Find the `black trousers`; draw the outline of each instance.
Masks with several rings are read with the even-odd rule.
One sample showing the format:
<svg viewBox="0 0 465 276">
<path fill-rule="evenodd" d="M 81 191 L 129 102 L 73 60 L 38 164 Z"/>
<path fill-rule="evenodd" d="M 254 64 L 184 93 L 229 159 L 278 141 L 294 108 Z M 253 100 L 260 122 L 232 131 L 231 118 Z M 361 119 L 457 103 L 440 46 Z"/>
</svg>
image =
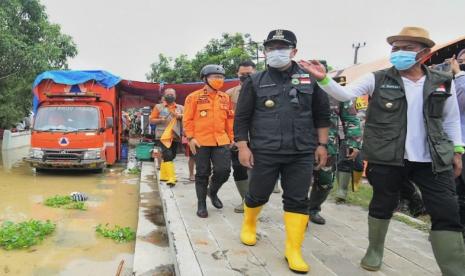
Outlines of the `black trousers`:
<svg viewBox="0 0 465 276">
<path fill-rule="evenodd" d="M 369 216 L 380 219 L 390 219 L 398 203 L 401 186 L 410 180 L 417 184 L 422 194 L 427 213 L 431 216 L 432 230 L 462 231 L 462 227 L 459 220 L 459 211 L 453 172 L 449 171 L 433 174 L 431 163 L 422 163 L 405 161 L 405 167 L 372 164 L 368 163 L 367 177 L 373 188 L 373 196 L 369 206 Z"/>
<path fill-rule="evenodd" d="M 363 156 L 361 151 L 360 150 L 354 161 L 354 171 L 363 172 L 364 169 Z"/>
<path fill-rule="evenodd" d="M 177 142 L 173 141 L 171 146 L 172 147 L 168 148 L 159 141 L 157 141 L 158 146 L 161 148 L 162 160 L 165 162 L 169 162 L 174 160 L 176 156 L 177 152 L 177 149 L 179 145 L 179 142 Z"/>
<path fill-rule="evenodd" d="M 341 144 L 339 148 L 338 159 L 337 167 L 337 171 L 345 172 L 350 173 L 354 170 L 354 160 L 348 159 L 347 156 L 347 148 L 341 140 Z"/>
<path fill-rule="evenodd" d="M 416 189 L 414 185 L 411 181 L 406 180 L 405 183 L 402 184 L 400 188 L 400 199 L 409 200 L 411 200 L 416 192 Z"/>
<path fill-rule="evenodd" d="M 240 181 L 247 180 L 248 178 L 248 169 L 240 164 L 238 156 L 238 151 L 236 150 L 231 150 L 231 157 L 233 172 L 233 176 L 235 181 Z"/>
<path fill-rule="evenodd" d="M 197 152 L 194 156 L 196 168 L 195 183 L 197 196 L 199 201 L 204 201 L 206 198 L 207 189 L 209 182 L 210 175 L 212 176 L 211 179 L 210 189 L 212 193 L 217 193 L 220 188 L 229 178 L 231 167 L 230 149 L 226 146 L 204 146 L 197 148 Z"/>
<path fill-rule="evenodd" d="M 254 152 L 254 165 L 250 173 L 249 186 L 249 191 L 246 195 L 245 202 L 247 206 L 252 208 L 261 206 L 268 202 L 269 198 L 272 193 L 277 180 L 280 174 L 283 193 L 282 197 L 285 212 L 308 214 L 308 194 L 313 170 L 314 154 L 297 154 L 291 155 L 262 153 Z"/>
<path fill-rule="evenodd" d="M 460 221 L 465 231 L 465 168 L 464 166 L 462 171 L 462 175 L 457 178 L 456 177 L 457 191 L 459 207 Z M 465 155 L 462 155 L 462 159 L 463 167 L 465 164 Z"/>
</svg>

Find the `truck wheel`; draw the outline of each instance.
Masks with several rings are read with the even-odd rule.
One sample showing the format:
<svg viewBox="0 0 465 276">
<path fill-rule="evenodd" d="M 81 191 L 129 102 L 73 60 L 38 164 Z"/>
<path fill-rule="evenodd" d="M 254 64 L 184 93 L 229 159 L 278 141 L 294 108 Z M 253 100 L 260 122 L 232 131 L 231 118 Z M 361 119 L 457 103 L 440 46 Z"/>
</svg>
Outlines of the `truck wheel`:
<svg viewBox="0 0 465 276">
<path fill-rule="evenodd" d="M 104 172 L 105 168 L 101 168 L 93 170 L 93 173 L 99 174 Z"/>
</svg>

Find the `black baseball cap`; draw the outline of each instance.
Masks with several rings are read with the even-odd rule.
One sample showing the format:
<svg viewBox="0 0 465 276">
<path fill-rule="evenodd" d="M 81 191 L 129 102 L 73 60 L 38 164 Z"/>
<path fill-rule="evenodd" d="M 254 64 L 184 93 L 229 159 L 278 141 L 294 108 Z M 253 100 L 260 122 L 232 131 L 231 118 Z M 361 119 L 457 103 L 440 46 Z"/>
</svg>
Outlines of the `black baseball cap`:
<svg viewBox="0 0 465 276">
<path fill-rule="evenodd" d="M 286 30 L 278 29 L 272 31 L 268 34 L 267 38 L 264 42 L 263 44 L 265 47 L 267 43 L 275 41 L 281 41 L 285 43 L 293 46 L 296 47 L 297 41 L 297 39 L 295 35 L 292 31 Z"/>
</svg>

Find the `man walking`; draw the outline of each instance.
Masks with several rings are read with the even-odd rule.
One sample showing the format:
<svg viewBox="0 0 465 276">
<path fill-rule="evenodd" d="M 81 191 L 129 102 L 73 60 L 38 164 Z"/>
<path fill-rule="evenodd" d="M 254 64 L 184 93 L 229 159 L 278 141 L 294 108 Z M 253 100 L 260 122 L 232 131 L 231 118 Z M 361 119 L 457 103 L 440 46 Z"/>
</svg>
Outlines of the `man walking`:
<svg viewBox="0 0 465 276">
<path fill-rule="evenodd" d="M 239 151 L 239 159 L 242 165 L 251 169 L 250 175 L 249 190 L 245 198 L 243 222 L 240 237 L 242 243 L 252 246 L 256 244 L 256 224 L 258 215 L 263 206 L 268 200 L 280 175 L 283 190 L 284 220 L 286 234 L 285 257 L 291 270 L 300 273 L 309 272 L 309 267 L 302 257 L 301 248 L 308 221 L 308 194 L 314 161 L 320 167 L 326 163 L 329 120 L 329 109 L 328 98 L 312 78 L 292 60 L 296 54 L 297 39 L 293 32 L 286 30 L 275 30 L 270 32 L 264 44 L 268 67 L 265 71 L 254 74 L 243 83 L 236 111 L 234 125 L 235 140 Z"/>
<path fill-rule="evenodd" d="M 237 206 L 233 209 L 237 213 L 243 213 L 244 211 L 243 205 L 245 194 L 248 190 L 248 175 L 247 168 L 241 165 L 238 158 L 238 150 L 236 146 L 231 147 L 231 154 L 233 173 L 234 180 L 238 191 L 243 201 Z M 245 61 L 240 63 L 238 68 L 237 75 L 239 78 L 241 84 L 226 91 L 226 92 L 231 98 L 232 105 L 234 110 L 235 110 L 239 97 L 242 84 L 251 74 L 255 73 L 256 69 L 256 65 L 251 61 Z"/>
<path fill-rule="evenodd" d="M 463 146 L 460 129 L 460 118 L 454 84 L 451 75 L 430 69 L 420 63 L 428 58 L 434 43 L 426 30 L 418 27 L 406 27 L 397 35 L 388 37 L 387 41 L 392 47 L 390 60 L 394 67 L 372 73 L 346 87 L 341 86 L 328 77 L 318 61 L 301 61 L 299 64 L 314 76 L 323 90 L 338 100 L 345 101 L 368 93 L 371 99 L 367 112 L 363 143 L 364 158 L 368 161 L 367 176 L 370 183 L 373 187 L 373 197 L 369 206 L 369 246 L 360 266 L 368 270 L 379 270 L 382 264 L 384 243 L 390 220 L 398 202 L 400 189 L 406 179 L 414 182 L 421 191 L 426 209 L 431 217 L 432 226 L 430 238 L 434 254 L 443 275 L 463 276 L 465 269 L 465 251 L 455 186 L 453 178 L 461 173 Z"/>
<path fill-rule="evenodd" d="M 233 113 L 229 95 L 219 90 L 223 87 L 224 81 L 225 71 L 221 65 L 205 65 L 201 71 L 200 76 L 205 83 L 204 88 L 191 93 L 186 99 L 183 121 L 185 134 L 189 142 L 189 146 L 194 157 L 196 170 L 195 181 L 196 192 L 198 201 L 197 216 L 204 218 L 208 217 L 208 212 L 206 206 L 206 198 L 208 194 L 214 207 L 220 209 L 224 206 L 223 205 L 217 194 L 222 185 L 226 182 L 229 176 L 231 164 L 230 153 L 230 146 L 233 141 Z M 210 174 L 211 176 L 211 181 L 209 184 Z"/>
</svg>

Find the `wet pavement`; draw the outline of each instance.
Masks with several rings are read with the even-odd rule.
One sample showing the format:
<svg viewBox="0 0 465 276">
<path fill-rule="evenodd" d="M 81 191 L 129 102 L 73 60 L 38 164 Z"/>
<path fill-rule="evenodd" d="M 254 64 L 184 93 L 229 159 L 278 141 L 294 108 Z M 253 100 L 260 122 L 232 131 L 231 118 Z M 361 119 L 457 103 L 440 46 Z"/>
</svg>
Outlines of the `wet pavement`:
<svg viewBox="0 0 465 276">
<path fill-rule="evenodd" d="M 231 176 L 218 193 L 225 207 L 221 209 L 214 208 L 208 199 L 207 207 L 209 214 L 208 218 L 202 219 L 196 216 L 196 204 L 195 186 L 192 182 L 182 181 L 172 188 L 163 183 L 158 185 L 163 204 L 170 243 L 174 253 L 175 267 L 177 275 L 214 275 L 296 275 L 290 271 L 284 258 L 285 233 L 282 215 L 282 194 L 273 194 L 261 212 L 257 229 L 258 243 L 254 246 L 245 246 L 240 241 L 239 236 L 243 215 L 235 213 L 233 208 L 242 201 Z M 435 261 L 427 233 L 417 230 L 399 221 L 391 221 L 386 239 L 382 269 L 377 272 L 368 272 L 360 267 L 360 262 L 368 246 L 367 211 L 358 206 L 338 205 L 331 199 L 323 204 L 321 213 L 327 220 L 326 226 L 309 223 L 302 249 L 303 257 L 312 267 L 308 275 L 325 276 L 373 276 L 413 276 L 440 275 L 439 269 Z M 179 155 L 175 159 L 177 179 L 188 179 L 187 158 Z"/>
<path fill-rule="evenodd" d="M 27 147 L 14 150 L 1 152 L 0 171 L 0 224 L 7 220 L 18 222 L 31 219 L 50 220 L 56 223 L 56 231 L 39 244 L 28 249 L 7 251 L 0 248 L 0 275 L 116 275 L 120 263 L 124 261 L 121 275 L 130 275 L 132 270 L 134 246 L 134 242 L 119 244 L 109 239 L 98 237 L 95 232 L 95 227 L 99 224 L 104 224 L 128 226 L 136 231 L 137 223 L 139 188 L 139 175 L 132 175 L 125 173 L 123 165 L 114 166 L 106 170 L 104 174 L 87 173 L 83 172 L 37 173 L 21 160 L 28 152 Z M 44 206 L 42 202 L 48 197 L 56 195 L 66 195 L 76 191 L 83 192 L 89 196 L 87 203 L 87 211 L 57 209 Z"/>
</svg>

